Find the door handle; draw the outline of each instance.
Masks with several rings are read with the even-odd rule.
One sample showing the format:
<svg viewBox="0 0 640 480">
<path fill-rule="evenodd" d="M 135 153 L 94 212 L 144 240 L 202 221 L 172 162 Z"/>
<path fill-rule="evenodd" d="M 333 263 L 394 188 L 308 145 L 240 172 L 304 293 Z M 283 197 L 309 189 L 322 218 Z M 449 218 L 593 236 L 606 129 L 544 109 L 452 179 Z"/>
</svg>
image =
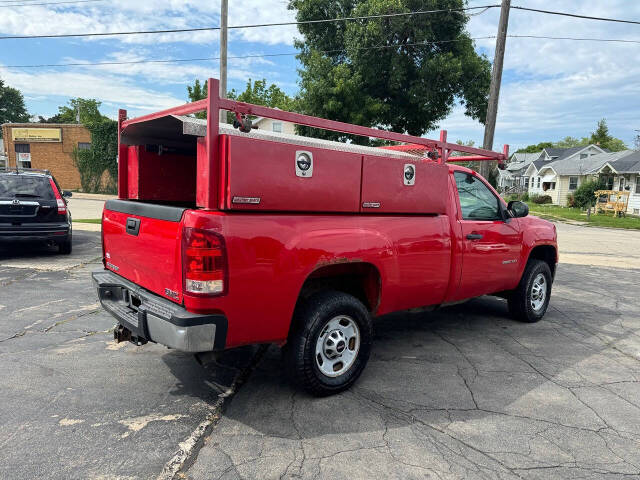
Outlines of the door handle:
<svg viewBox="0 0 640 480">
<path fill-rule="evenodd" d="M 478 240 L 483 238 L 483 235 L 481 234 L 476 233 L 466 234 L 466 238 L 470 240 Z"/>
<path fill-rule="evenodd" d="M 129 217 L 126 221 L 126 232 L 131 235 L 136 236 L 138 235 L 140 226 L 140 220 L 138 219 Z"/>
</svg>

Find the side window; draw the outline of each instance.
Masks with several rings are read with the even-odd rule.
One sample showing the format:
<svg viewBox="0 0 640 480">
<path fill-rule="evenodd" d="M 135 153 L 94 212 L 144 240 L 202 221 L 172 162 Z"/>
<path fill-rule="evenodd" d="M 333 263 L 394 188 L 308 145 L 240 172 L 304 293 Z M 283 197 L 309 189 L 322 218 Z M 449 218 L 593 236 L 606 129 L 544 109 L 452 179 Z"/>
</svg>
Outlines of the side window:
<svg viewBox="0 0 640 480">
<path fill-rule="evenodd" d="M 498 199 L 489 189 L 484 183 L 472 175 L 462 172 L 454 172 L 454 176 L 458 192 L 462 214 L 462 218 L 466 220 L 500 220 Z"/>
</svg>

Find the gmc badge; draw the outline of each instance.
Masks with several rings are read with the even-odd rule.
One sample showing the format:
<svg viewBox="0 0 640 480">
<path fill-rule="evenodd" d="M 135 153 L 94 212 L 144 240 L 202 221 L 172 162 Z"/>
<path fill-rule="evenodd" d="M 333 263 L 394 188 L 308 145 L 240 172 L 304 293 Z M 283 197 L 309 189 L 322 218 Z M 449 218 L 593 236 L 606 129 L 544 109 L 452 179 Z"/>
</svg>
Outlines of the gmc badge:
<svg viewBox="0 0 640 480">
<path fill-rule="evenodd" d="M 296 151 L 295 156 L 295 168 L 296 176 L 301 177 L 307 178 L 312 177 L 313 171 L 313 154 L 308 151 Z"/>
<path fill-rule="evenodd" d="M 404 165 L 403 174 L 403 179 L 404 185 L 411 186 L 415 184 L 415 165 L 411 164 L 406 164 Z"/>
</svg>

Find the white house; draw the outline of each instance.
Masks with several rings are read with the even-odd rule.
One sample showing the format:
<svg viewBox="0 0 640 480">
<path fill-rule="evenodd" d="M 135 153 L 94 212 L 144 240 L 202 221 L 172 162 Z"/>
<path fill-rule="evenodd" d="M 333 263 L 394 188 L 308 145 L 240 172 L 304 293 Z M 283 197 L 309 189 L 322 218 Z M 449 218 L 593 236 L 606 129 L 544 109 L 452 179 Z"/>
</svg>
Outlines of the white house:
<svg viewBox="0 0 640 480">
<path fill-rule="evenodd" d="M 498 187 L 503 191 L 511 189 L 518 190 L 519 186 L 521 190 L 526 191 L 528 187 L 528 178 L 523 176 L 526 169 L 532 162 L 540 158 L 541 152 L 534 153 L 514 153 L 510 158 L 510 160 L 505 170 L 498 170 Z"/>
<path fill-rule="evenodd" d="M 640 215 L 640 152 L 628 150 L 621 152 L 617 152 L 610 157 L 596 172 L 599 178 L 603 179 L 606 183 L 606 188 L 611 190 L 626 191 L 630 192 L 627 213 L 636 215 Z"/>
<path fill-rule="evenodd" d="M 292 134 L 292 135 L 296 134 L 295 129 L 295 125 L 294 123 L 263 117 L 258 117 L 252 121 L 254 128 L 259 128 L 257 129 L 281 133 Z"/>
<path fill-rule="evenodd" d="M 590 145 L 586 146 L 565 148 L 548 148 L 543 150 L 539 159 L 531 163 L 523 175 L 528 178 L 528 191 L 529 195 L 550 195 L 554 204 L 566 204 L 566 189 L 561 199 L 560 192 L 561 189 L 560 180 L 554 170 L 546 168 L 560 162 L 564 165 L 568 165 L 574 162 L 580 162 L 586 160 L 595 155 L 606 153 L 603 149 L 596 145 Z"/>
</svg>

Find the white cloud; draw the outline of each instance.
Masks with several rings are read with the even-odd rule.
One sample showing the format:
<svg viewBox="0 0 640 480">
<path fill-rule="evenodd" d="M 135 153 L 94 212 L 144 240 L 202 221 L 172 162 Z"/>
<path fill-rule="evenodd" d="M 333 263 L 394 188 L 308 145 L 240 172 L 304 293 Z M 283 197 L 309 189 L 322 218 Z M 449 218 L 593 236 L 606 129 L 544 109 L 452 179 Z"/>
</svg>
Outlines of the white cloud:
<svg viewBox="0 0 640 480">
<path fill-rule="evenodd" d="M 0 8 L 0 31 L 5 35 L 28 35 L 69 34 L 89 32 L 100 33 L 120 31 L 131 31 L 210 27 L 219 27 L 219 2 L 205 2 L 193 0 L 147 0 L 143 1 L 113 0 L 112 1 L 78 5 L 71 4 L 7 8 Z M 295 14 L 287 9 L 285 0 L 250 0 L 242 2 L 231 2 L 229 12 L 229 26 L 262 23 L 273 23 L 293 20 Z M 210 31 L 101 37 L 86 37 L 86 41 L 108 38 L 121 43 L 155 45 L 162 43 L 178 43 L 209 44 L 218 42 L 219 31 Z M 262 43 L 266 45 L 292 44 L 296 29 L 295 25 L 230 31 L 230 44 L 234 39 Z"/>
<path fill-rule="evenodd" d="M 170 94 L 140 87 L 128 79 L 112 75 L 100 75 L 71 72 L 61 72 L 43 71 L 35 73 L 16 72 L 4 69 L 0 65 L 0 76 L 9 84 L 25 93 L 26 95 L 94 98 L 103 102 L 129 108 L 134 113 L 139 112 L 159 110 L 184 103 L 184 99 L 176 98 Z"/>
</svg>

